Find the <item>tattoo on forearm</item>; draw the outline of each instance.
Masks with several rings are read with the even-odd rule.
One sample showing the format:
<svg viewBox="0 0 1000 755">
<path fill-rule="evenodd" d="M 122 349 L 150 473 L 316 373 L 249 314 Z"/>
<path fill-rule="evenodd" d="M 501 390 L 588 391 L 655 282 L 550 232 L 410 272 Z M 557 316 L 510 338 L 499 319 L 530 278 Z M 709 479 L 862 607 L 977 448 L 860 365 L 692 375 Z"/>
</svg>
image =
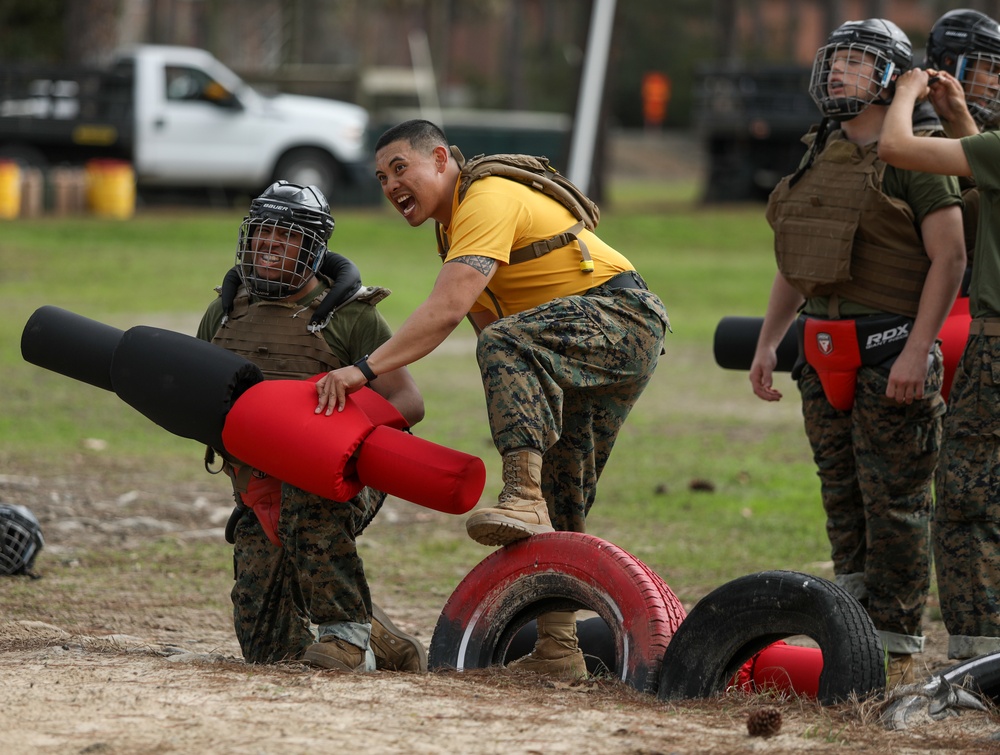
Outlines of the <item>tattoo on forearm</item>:
<svg viewBox="0 0 1000 755">
<path fill-rule="evenodd" d="M 489 274 L 496 263 L 496 260 L 484 256 L 470 255 L 465 255 L 449 261 L 466 264 L 481 272 L 484 276 Z"/>
</svg>

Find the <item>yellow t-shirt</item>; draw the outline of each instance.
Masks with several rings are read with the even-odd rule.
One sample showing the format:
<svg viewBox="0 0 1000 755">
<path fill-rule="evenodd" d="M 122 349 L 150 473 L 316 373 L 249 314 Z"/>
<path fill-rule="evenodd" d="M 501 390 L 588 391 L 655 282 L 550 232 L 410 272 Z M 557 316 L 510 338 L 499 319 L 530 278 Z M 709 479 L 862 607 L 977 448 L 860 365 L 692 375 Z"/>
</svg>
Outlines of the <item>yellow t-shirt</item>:
<svg viewBox="0 0 1000 755">
<path fill-rule="evenodd" d="M 452 222 L 445 230 L 450 246 L 445 262 L 462 256 L 475 255 L 498 260 L 501 264 L 489 284 L 489 289 L 499 302 L 503 315 L 513 314 L 539 305 L 558 297 L 579 294 L 604 282 L 620 272 L 634 269 L 628 259 L 586 229 L 579 234 L 594 261 L 594 272 L 585 274 L 580 268 L 582 257 L 578 242 L 574 242 L 533 260 L 513 265 L 508 264 L 511 251 L 565 232 L 577 222 L 572 213 L 559 202 L 524 184 L 503 177 L 486 177 L 472 183 L 462 201 L 458 202 L 457 189 L 453 199 Z M 485 291 L 478 299 L 472 311 L 495 310 L 495 306 Z"/>
</svg>

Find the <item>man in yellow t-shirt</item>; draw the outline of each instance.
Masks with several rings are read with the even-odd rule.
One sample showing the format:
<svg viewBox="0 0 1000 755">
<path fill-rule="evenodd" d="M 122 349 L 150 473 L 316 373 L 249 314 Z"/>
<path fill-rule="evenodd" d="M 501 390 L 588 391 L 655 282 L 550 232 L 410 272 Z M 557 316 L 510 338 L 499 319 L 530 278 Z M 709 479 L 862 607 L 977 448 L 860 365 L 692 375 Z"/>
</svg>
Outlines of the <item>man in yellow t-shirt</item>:
<svg viewBox="0 0 1000 755">
<path fill-rule="evenodd" d="M 432 292 L 389 340 L 355 365 L 330 372 L 317 383 L 319 413 L 342 409 L 346 395 L 385 373 L 414 362 L 433 351 L 468 315 L 479 334 L 477 349 L 493 440 L 503 459 L 503 487 L 496 506 L 475 511 L 466 522 L 470 537 L 485 545 L 503 545 L 531 535 L 555 530 L 583 532 L 597 484 L 621 426 L 653 374 L 669 322 L 662 301 L 649 291 L 629 260 L 588 231 L 578 233 L 578 240 L 527 261 L 511 264 L 511 251 L 563 234 L 577 221 L 559 201 L 516 181 L 494 176 L 471 182 L 464 197 L 459 196 L 460 163 L 440 128 L 425 120 L 410 120 L 387 130 L 376 143 L 376 174 L 385 195 L 413 228 L 431 219 L 439 223 L 448 251 Z M 519 669 L 560 676 L 585 676 L 585 663 L 576 642 L 573 612 L 554 612 L 538 617 L 539 639 L 532 654 L 511 664 Z M 593 269 L 581 264 L 583 242 L 593 261 Z"/>
</svg>

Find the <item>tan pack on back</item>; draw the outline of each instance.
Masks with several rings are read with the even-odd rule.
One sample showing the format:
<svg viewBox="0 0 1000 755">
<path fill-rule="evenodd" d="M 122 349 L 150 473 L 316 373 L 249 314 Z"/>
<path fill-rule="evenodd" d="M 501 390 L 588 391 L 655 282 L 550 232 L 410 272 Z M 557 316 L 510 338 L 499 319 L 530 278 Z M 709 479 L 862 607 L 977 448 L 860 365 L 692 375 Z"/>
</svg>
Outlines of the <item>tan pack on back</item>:
<svg viewBox="0 0 1000 755">
<path fill-rule="evenodd" d="M 600 217 L 599 207 L 574 184 L 551 165 L 547 157 L 522 154 L 477 155 L 467 161 L 456 146 L 450 146 L 451 151 L 461 168 L 458 192 L 459 202 L 463 200 L 471 183 L 486 176 L 497 176 L 520 182 L 560 202 L 574 215 L 578 222 L 561 234 L 511 251 L 509 264 L 516 264 L 534 259 L 576 241 L 580 247 L 583 258 L 580 264 L 582 272 L 593 273 L 594 265 L 586 246 L 577 236 L 583 230 L 595 231 Z M 438 226 L 437 233 L 439 252 L 442 259 L 446 257 L 448 246 L 444 235 Z"/>
</svg>

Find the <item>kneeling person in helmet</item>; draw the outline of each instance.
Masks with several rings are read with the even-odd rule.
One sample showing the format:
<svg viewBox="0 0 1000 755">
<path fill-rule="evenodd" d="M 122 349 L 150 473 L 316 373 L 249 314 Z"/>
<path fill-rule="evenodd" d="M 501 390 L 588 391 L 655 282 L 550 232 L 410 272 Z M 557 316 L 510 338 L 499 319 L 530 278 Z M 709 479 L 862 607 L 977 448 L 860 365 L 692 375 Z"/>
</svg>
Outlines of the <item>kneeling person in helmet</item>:
<svg viewBox="0 0 1000 755">
<path fill-rule="evenodd" d="M 229 531 L 234 546 L 235 582 L 232 592 L 235 628 L 246 661 L 257 663 L 299 660 L 321 667 L 349 671 L 391 670 L 426 671 L 426 653 L 420 642 L 398 630 L 372 600 L 355 540 L 380 509 L 386 494 L 365 486 L 351 501 L 332 501 L 292 486 L 228 458 L 223 466 L 232 479 L 238 503 Z M 202 318 L 197 336 L 240 354 L 260 367 L 266 379 L 303 379 L 364 358 L 392 335 L 375 305 L 390 292 L 362 285 L 352 262 L 326 250 L 335 223 L 326 199 L 317 188 L 278 181 L 254 201 L 240 228 L 236 264 Z M 424 412 L 422 396 L 408 371 L 403 368 L 384 374 L 371 387 L 394 405 L 411 426 L 421 420 Z"/>
</svg>

